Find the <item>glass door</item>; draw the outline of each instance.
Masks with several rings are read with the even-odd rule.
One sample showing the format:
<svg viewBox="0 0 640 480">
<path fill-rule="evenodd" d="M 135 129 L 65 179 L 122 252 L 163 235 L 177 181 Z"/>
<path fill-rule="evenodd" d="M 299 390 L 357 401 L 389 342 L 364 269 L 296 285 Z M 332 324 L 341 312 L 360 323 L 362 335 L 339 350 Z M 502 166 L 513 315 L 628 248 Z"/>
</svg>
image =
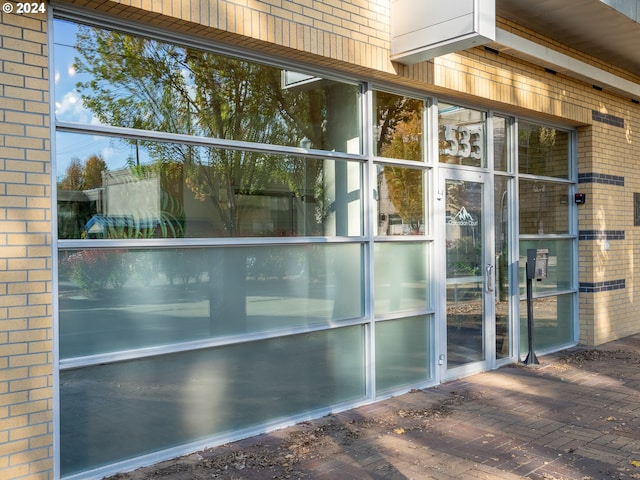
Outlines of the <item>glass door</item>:
<svg viewBox="0 0 640 480">
<path fill-rule="evenodd" d="M 491 200 L 490 176 L 486 173 L 443 168 L 440 189 L 444 206 L 444 221 L 446 276 L 443 313 L 446 320 L 441 331 L 445 339 L 441 348 L 440 363 L 446 367 L 444 377 L 452 378 L 491 368 L 495 353 L 495 343 L 487 340 L 495 337 L 495 320 L 487 321 L 495 318 L 495 276 L 493 212 Z"/>
</svg>

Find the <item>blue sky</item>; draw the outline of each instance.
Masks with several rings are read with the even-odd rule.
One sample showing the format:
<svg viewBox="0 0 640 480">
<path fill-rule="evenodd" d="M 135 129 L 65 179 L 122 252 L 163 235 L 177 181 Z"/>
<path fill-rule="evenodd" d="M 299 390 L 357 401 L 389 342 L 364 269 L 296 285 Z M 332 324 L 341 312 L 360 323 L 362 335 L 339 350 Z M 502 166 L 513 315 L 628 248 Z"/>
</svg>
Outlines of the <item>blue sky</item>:
<svg viewBox="0 0 640 480">
<path fill-rule="evenodd" d="M 84 105 L 75 84 L 80 81 L 87 80 L 88 76 L 77 73 L 74 67 L 75 58 L 77 53 L 73 46 L 76 40 L 77 26 L 69 22 L 57 20 L 54 25 L 54 56 L 55 60 L 54 83 L 55 112 L 57 121 L 80 122 L 86 124 L 100 124 L 99 120 Z M 116 139 L 94 135 L 85 135 L 66 133 L 58 133 L 56 137 L 56 175 L 58 180 L 64 177 L 66 170 L 72 159 L 77 158 L 84 162 L 89 156 L 96 154 L 102 156 L 111 171 L 127 166 L 126 159 L 134 154 L 133 147 L 125 142 Z"/>
</svg>

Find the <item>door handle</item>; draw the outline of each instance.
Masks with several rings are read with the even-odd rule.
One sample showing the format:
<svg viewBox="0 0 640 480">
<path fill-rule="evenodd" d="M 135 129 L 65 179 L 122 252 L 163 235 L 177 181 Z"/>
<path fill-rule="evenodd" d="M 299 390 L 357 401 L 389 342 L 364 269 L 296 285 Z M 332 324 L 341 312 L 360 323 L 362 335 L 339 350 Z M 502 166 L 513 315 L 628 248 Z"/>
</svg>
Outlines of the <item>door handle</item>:
<svg viewBox="0 0 640 480">
<path fill-rule="evenodd" d="M 486 279 L 485 277 L 486 285 L 486 292 L 489 293 L 493 293 L 494 291 L 493 276 L 494 265 L 490 264 L 488 264 L 485 270 L 486 274 Z"/>
</svg>

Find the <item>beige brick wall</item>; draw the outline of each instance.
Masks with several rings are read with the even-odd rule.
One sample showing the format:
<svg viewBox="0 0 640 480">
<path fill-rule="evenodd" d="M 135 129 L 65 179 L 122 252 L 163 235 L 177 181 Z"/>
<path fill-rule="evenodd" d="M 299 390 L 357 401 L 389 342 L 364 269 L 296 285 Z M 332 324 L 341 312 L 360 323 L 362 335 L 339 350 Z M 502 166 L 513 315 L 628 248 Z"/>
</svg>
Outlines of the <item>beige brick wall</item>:
<svg viewBox="0 0 640 480">
<path fill-rule="evenodd" d="M 182 0 L 92 0 L 90 5 L 92 9 L 116 15 L 126 14 L 127 18 L 181 30 L 193 34 L 267 51 L 275 55 L 286 54 L 289 58 L 297 54 L 310 59 L 309 53 L 318 57 L 326 66 L 336 61 L 393 74 L 396 70 L 389 59 L 389 0 L 242 0 L 238 1 Z M 87 0 L 78 0 L 71 2 L 80 5 L 87 5 Z"/>
<path fill-rule="evenodd" d="M 609 232 L 624 232 L 624 239 L 601 239 L 581 241 L 579 247 L 579 282 L 597 283 L 625 280 L 625 289 L 580 294 L 581 344 L 596 345 L 639 332 L 640 326 L 636 308 L 640 299 L 640 279 L 636 273 L 640 268 L 640 227 L 634 225 L 634 192 L 640 192 L 640 156 L 636 151 L 640 126 L 638 105 L 621 98 L 600 93 L 600 97 L 590 105 L 592 109 L 624 119 L 624 127 L 614 126 L 599 122 L 579 130 L 578 160 L 580 172 L 593 172 L 598 174 L 615 176 L 622 185 L 614 185 L 596 182 L 579 184 L 580 191 L 587 194 L 587 204 L 579 207 L 579 229 Z"/>
<path fill-rule="evenodd" d="M 45 14 L 25 15 L 0 13 L 0 345 L 0 479 L 53 479 L 53 393 L 52 370 L 53 355 L 52 334 L 52 261 L 50 163 L 48 72 L 46 18 Z"/>
</svg>

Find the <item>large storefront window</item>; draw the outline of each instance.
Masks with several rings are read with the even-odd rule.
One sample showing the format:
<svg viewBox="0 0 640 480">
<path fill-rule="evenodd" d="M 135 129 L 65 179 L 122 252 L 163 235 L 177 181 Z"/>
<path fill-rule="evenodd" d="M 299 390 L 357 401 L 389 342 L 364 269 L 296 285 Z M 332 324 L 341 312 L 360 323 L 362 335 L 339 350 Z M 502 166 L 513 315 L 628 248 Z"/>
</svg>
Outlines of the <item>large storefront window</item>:
<svg viewBox="0 0 640 480">
<path fill-rule="evenodd" d="M 526 284 L 524 280 L 526 276 L 525 268 L 527 249 L 545 248 L 549 250 L 549 257 L 547 275 L 545 279 L 533 282 L 533 290 L 534 294 L 547 294 L 553 292 L 565 291 L 570 290 L 576 287 L 574 280 L 573 239 L 539 239 L 535 240 L 520 240 L 520 256 L 521 260 L 519 265 L 520 291 L 523 297 L 526 293 Z"/>
<path fill-rule="evenodd" d="M 142 455 L 281 422 L 293 416 L 365 400 L 371 368 L 367 368 L 366 261 L 368 257 L 364 192 L 366 160 L 362 155 L 362 84 L 339 81 L 126 33 L 58 20 L 54 22 L 57 214 L 58 218 L 58 318 L 60 373 L 61 475 L 65 476 L 93 470 Z M 424 226 L 424 208 L 416 218 L 412 209 L 408 225 Z M 427 344 L 418 346 L 426 356 Z M 424 269 L 416 275 L 425 280 Z"/>
<path fill-rule="evenodd" d="M 565 183 L 553 183 L 546 180 L 528 179 L 521 179 L 519 184 L 520 196 L 520 206 L 519 210 L 520 224 L 520 234 L 527 234 L 542 235 L 549 234 L 570 234 L 569 193 L 572 185 Z"/>
<path fill-rule="evenodd" d="M 125 139 L 73 133 L 58 133 L 58 143 L 80 146 L 90 153 L 84 164 L 64 150 L 57 153 L 58 177 L 58 238 L 63 239 L 132 239 L 155 238 L 267 237 L 345 235 L 358 236 L 363 234 L 363 211 L 359 192 L 362 181 L 362 166 L 360 162 L 305 157 L 265 152 L 257 152 L 145 140 L 129 141 Z M 108 154 L 109 164 L 100 158 Z"/>
<path fill-rule="evenodd" d="M 571 160 L 568 154 L 570 145 L 570 133 L 552 127 L 537 125 L 525 122 L 519 122 L 518 131 L 518 165 L 520 173 L 526 174 L 569 179 L 571 172 Z"/>
<path fill-rule="evenodd" d="M 63 371 L 60 376 L 61 469 L 64 476 L 207 438 L 214 432 L 226 434 L 298 415 L 339 403 L 361 401 L 365 398 L 365 337 L 362 325 L 185 352 Z"/>
<path fill-rule="evenodd" d="M 574 340 L 574 328 L 571 321 L 575 316 L 575 294 L 565 294 L 538 298 L 534 298 L 533 303 L 534 318 L 533 327 L 534 348 L 536 352 L 543 351 L 556 350 L 561 347 L 572 344 Z M 522 301 L 520 307 L 521 316 L 520 320 L 521 328 L 521 352 L 525 355 L 528 350 L 527 325 L 527 309 L 526 302 Z"/>
<path fill-rule="evenodd" d="M 427 163 L 424 132 L 426 104 L 424 100 L 377 90 L 373 94 L 374 111 L 373 140 L 372 150 L 376 156 L 376 179 L 374 199 L 374 217 L 377 221 L 374 230 L 374 314 L 377 321 L 375 328 L 375 351 L 376 393 L 386 392 L 413 384 L 425 384 L 431 377 L 430 353 L 431 349 L 432 312 L 429 253 L 432 242 L 429 237 L 428 198 L 427 180 L 432 171 Z"/>
<path fill-rule="evenodd" d="M 66 250 L 60 253 L 59 270 L 60 355 L 62 359 L 151 347 L 205 339 L 323 325 L 361 317 L 363 313 L 362 247 L 358 244 L 341 244 L 284 245 L 233 247 L 144 249 L 100 249 Z"/>
<path fill-rule="evenodd" d="M 106 125 L 223 139 L 347 152 L 360 154 L 359 87 L 213 53 L 110 30 L 59 21 L 55 23 L 56 87 L 56 121 L 97 122 Z"/>
<path fill-rule="evenodd" d="M 424 170 L 395 165 L 377 165 L 377 214 L 378 222 L 377 235 L 382 236 L 409 235 L 424 235 L 426 226 L 424 189 L 425 177 Z"/>
<path fill-rule="evenodd" d="M 526 261 L 527 249 L 545 248 L 549 250 L 549 261 L 546 279 L 533 282 L 534 340 L 534 346 L 536 350 L 548 350 L 569 344 L 573 341 L 574 329 L 573 325 L 575 293 L 573 250 L 574 241 L 570 239 L 556 240 L 546 239 L 530 240 L 520 240 L 520 263 L 519 267 L 520 289 L 521 298 L 525 298 L 526 292 Z M 527 311 L 526 302 L 521 301 L 521 331 L 522 353 L 528 351 L 527 325 Z"/>
<path fill-rule="evenodd" d="M 410 311 L 425 311 L 430 305 L 430 291 L 427 246 L 424 242 L 377 242 L 374 247 L 375 269 L 374 311 L 378 315 Z"/>
<path fill-rule="evenodd" d="M 525 268 L 528 249 L 549 249 L 548 278 L 533 283 L 534 341 L 534 350 L 549 350 L 572 344 L 575 335 L 576 283 L 574 254 L 576 242 L 576 233 L 571 214 L 574 183 L 571 179 L 572 171 L 572 159 L 571 136 L 568 132 L 551 127 L 520 121 L 518 129 L 519 206 L 520 248 L 519 274 L 521 299 L 525 298 L 526 277 Z M 520 310 L 521 352 L 528 351 L 526 303 L 522 300 Z"/>
<path fill-rule="evenodd" d="M 383 391 L 396 389 L 400 386 L 407 386 L 425 383 L 430 377 L 430 357 L 425 346 L 430 344 L 431 318 L 426 315 L 382 322 L 377 322 L 375 339 L 376 353 L 376 390 Z"/>
<path fill-rule="evenodd" d="M 424 127 L 423 114 L 425 101 L 409 97 L 381 91 L 374 91 L 374 109 L 376 116 L 373 128 L 374 134 L 374 153 L 381 157 L 414 161 L 424 161 L 424 147 L 423 143 L 425 139 L 423 132 Z"/>
</svg>

